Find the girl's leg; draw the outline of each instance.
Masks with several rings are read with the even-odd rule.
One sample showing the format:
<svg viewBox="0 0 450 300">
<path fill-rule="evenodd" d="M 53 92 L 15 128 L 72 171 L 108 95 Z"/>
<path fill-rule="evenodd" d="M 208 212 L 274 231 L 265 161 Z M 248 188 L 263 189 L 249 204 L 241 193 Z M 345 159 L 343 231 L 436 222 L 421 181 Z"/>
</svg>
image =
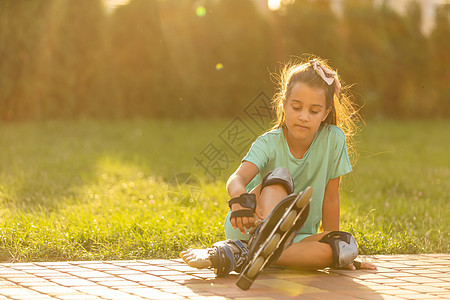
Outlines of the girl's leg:
<svg viewBox="0 0 450 300">
<path fill-rule="evenodd" d="M 311 236 L 304 239 L 298 243 L 294 243 L 286 249 L 283 252 L 275 264 L 285 266 L 309 269 L 319 269 L 329 267 L 332 263 L 333 255 L 331 247 L 327 244 L 318 241 L 329 232 L 325 232 L 323 233 Z M 270 214 L 276 205 L 288 195 L 285 189 L 282 185 L 275 184 L 266 187 L 261 191 L 258 203 L 256 208 L 256 212 L 259 218 L 264 219 Z"/>
<path fill-rule="evenodd" d="M 328 231 L 305 238 L 300 242 L 294 243 L 282 252 L 281 257 L 274 263 L 277 265 L 297 268 L 317 270 L 332 266 L 333 256 L 333 252 L 329 244 L 319 242 L 320 239 L 328 233 Z"/>
<path fill-rule="evenodd" d="M 261 219 L 265 219 L 272 211 L 281 200 L 288 196 L 285 188 L 281 185 L 275 184 L 277 185 L 271 185 L 264 188 L 260 193 L 255 211 L 256 215 Z"/>
</svg>

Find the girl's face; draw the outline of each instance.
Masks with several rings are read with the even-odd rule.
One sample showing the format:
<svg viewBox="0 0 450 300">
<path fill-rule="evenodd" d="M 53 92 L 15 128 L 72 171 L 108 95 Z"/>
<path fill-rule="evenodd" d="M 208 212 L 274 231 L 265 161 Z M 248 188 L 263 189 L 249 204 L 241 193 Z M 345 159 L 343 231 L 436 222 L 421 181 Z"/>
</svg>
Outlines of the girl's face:
<svg viewBox="0 0 450 300">
<path fill-rule="evenodd" d="M 311 87 L 303 82 L 298 82 L 292 86 L 291 93 L 284 103 L 285 121 L 289 137 L 299 142 L 305 143 L 309 145 L 313 140 L 316 132 L 319 129 L 321 122 L 325 120 L 331 108 L 326 109 L 326 97 L 325 90 L 321 88 Z"/>
</svg>

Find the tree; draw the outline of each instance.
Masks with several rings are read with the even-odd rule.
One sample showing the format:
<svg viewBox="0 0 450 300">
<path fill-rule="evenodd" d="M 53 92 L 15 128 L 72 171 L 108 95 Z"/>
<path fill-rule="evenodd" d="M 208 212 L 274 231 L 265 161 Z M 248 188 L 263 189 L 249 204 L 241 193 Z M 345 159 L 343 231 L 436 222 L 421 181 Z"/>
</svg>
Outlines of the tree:
<svg viewBox="0 0 450 300">
<path fill-rule="evenodd" d="M 52 0 L 31 2 L 24 0 L 5 0 L 0 3 L 0 112 L 0 118 L 4 120 L 26 119 L 34 116 L 36 112 L 40 110 L 39 97 L 39 91 L 41 82 L 37 75 L 39 72 L 39 65 L 41 58 L 41 46 L 44 34 L 45 20 L 52 4 Z"/>
<path fill-rule="evenodd" d="M 430 36 L 430 59 L 426 62 L 431 65 L 431 77 L 432 79 L 430 95 L 426 101 L 430 101 L 433 105 L 433 109 L 432 114 L 437 116 L 450 117 L 450 67 L 450 41 L 448 37 L 450 36 L 450 22 L 449 18 L 450 12 L 450 5 L 448 4 L 437 9 L 435 27 Z"/>
<path fill-rule="evenodd" d="M 62 0 L 55 0 L 52 12 L 46 30 L 48 36 L 45 42 L 49 52 L 50 58 L 44 67 L 48 68 L 48 87 L 46 100 L 43 104 L 46 115 L 52 117 L 72 117 L 93 115 L 96 108 L 97 101 L 101 101 L 102 95 L 101 83 L 103 75 L 101 71 L 105 52 L 104 33 L 104 12 L 100 0 L 80 0 L 75 4 Z"/>
<path fill-rule="evenodd" d="M 173 74 L 171 70 L 170 58 L 163 33 L 159 16 L 158 5 L 156 1 L 132 0 L 129 5 L 118 8 L 112 17 L 110 26 L 111 34 L 111 63 L 113 70 L 118 102 L 118 107 L 121 116 L 129 117 L 134 116 L 162 116 L 167 115 L 169 110 L 173 107 L 172 103 L 173 99 L 172 92 L 174 88 Z"/>
<path fill-rule="evenodd" d="M 332 11 L 330 7 L 329 1 L 323 0 L 312 1 L 304 0 L 289 2 L 278 14 L 284 35 L 280 42 L 285 43 L 285 47 L 288 55 L 313 54 L 329 59 L 333 61 L 339 59 L 342 54 L 342 41 L 339 32 L 339 21 L 336 15 Z"/>
</svg>

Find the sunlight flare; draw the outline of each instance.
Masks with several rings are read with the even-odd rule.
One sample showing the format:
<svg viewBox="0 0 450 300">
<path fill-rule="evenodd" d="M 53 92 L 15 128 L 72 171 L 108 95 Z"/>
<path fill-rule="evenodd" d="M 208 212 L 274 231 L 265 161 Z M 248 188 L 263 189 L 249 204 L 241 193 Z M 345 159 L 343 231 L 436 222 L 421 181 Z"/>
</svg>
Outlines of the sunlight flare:
<svg viewBox="0 0 450 300">
<path fill-rule="evenodd" d="M 273 11 L 279 9 L 281 4 L 281 0 L 268 0 L 268 8 Z"/>
<path fill-rule="evenodd" d="M 196 15 L 199 17 L 204 17 L 206 14 L 206 10 L 204 6 L 198 6 L 196 9 Z"/>
<path fill-rule="evenodd" d="M 224 66 L 223 65 L 222 63 L 217 63 L 216 66 L 216 70 L 222 70 Z"/>
</svg>

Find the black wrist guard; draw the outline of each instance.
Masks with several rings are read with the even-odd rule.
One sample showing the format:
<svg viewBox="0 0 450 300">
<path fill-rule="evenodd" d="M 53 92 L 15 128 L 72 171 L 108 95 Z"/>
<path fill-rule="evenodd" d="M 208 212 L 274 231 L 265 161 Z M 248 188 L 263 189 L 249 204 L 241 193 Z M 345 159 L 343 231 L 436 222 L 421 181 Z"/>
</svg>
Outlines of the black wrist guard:
<svg viewBox="0 0 450 300">
<path fill-rule="evenodd" d="M 237 217 L 253 217 L 253 213 L 255 212 L 256 204 L 256 195 L 254 194 L 244 193 L 239 196 L 240 197 L 232 198 L 228 203 L 231 210 L 232 203 L 233 204 L 238 203 L 238 204 L 247 209 L 243 209 L 232 212 L 230 217 L 232 218 Z"/>
</svg>

